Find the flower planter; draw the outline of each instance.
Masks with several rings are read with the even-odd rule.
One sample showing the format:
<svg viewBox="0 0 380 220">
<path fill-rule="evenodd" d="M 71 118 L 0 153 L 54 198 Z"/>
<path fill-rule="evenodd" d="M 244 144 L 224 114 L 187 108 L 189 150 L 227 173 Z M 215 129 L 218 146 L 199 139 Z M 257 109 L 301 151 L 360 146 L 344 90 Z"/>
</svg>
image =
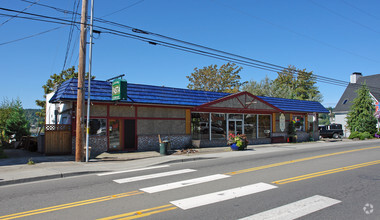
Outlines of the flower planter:
<svg viewBox="0 0 380 220">
<path fill-rule="evenodd" d="M 235 151 L 239 150 L 239 148 L 235 143 L 230 145 L 231 150 Z"/>
<path fill-rule="evenodd" d="M 240 150 L 245 150 L 247 148 L 248 142 L 247 138 L 246 137 L 244 134 L 235 135 L 231 133 L 229 135 L 229 140 L 228 138 L 227 144 L 230 145 L 232 151 Z"/>
</svg>

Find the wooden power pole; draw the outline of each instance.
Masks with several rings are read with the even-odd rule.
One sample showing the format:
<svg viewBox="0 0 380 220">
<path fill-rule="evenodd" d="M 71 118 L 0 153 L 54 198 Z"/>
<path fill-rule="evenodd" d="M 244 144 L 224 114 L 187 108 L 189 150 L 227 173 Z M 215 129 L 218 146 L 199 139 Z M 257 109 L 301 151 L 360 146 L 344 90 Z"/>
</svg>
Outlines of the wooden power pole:
<svg viewBox="0 0 380 220">
<path fill-rule="evenodd" d="M 84 103 L 85 87 L 84 80 L 85 76 L 86 54 L 87 32 L 86 34 L 87 18 L 87 10 L 88 0 L 82 0 L 81 24 L 80 44 L 79 51 L 79 59 L 78 78 L 77 99 L 76 122 L 76 141 L 75 162 L 82 162 L 84 158 L 83 157 L 83 151 L 84 147 L 83 143 L 84 137 Z"/>
</svg>

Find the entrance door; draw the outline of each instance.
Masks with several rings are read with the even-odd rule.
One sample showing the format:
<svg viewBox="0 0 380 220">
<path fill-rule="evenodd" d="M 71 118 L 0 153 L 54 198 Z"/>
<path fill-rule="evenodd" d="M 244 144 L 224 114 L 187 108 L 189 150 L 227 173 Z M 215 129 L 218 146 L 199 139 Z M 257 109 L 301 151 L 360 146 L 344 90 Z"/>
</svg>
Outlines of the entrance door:
<svg viewBox="0 0 380 220">
<path fill-rule="evenodd" d="M 123 148 L 121 142 L 122 144 L 121 130 L 121 120 L 115 119 L 117 120 L 109 120 L 109 150 L 122 150 Z"/>
<path fill-rule="evenodd" d="M 135 120 L 131 120 L 127 119 L 129 120 L 124 120 L 124 145 L 126 150 L 136 150 L 135 127 Z"/>
<path fill-rule="evenodd" d="M 123 119 L 113 119 L 109 120 L 109 150 L 113 151 L 126 150 L 136 150 L 136 141 L 135 136 L 136 138 L 135 125 L 135 120 Z"/>
<path fill-rule="evenodd" d="M 231 133 L 235 135 L 241 134 L 243 133 L 242 130 L 242 124 L 243 124 L 242 120 L 236 119 L 230 119 L 228 123 L 229 123 L 229 133 Z"/>
</svg>

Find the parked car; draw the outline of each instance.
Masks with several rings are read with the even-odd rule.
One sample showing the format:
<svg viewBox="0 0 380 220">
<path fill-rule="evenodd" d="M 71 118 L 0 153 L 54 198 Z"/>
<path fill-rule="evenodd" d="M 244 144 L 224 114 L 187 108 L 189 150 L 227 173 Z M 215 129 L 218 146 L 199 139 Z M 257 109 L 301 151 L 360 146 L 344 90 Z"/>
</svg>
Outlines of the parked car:
<svg viewBox="0 0 380 220">
<path fill-rule="evenodd" d="M 215 123 L 212 123 L 211 130 L 212 133 L 223 134 L 225 133 L 224 129 L 219 125 Z M 209 123 L 207 122 L 200 122 L 200 132 L 204 134 L 208 134 L 209 132 Z"/>
<path fill-rule="evenodd" d="M 324 138 L 332 138 L 337 139 L 344 135 L 343 134 L 342 124 L 332 124 L 328 125 L 320 126 L 319 127 L 320 136 Z"/>
</svg>

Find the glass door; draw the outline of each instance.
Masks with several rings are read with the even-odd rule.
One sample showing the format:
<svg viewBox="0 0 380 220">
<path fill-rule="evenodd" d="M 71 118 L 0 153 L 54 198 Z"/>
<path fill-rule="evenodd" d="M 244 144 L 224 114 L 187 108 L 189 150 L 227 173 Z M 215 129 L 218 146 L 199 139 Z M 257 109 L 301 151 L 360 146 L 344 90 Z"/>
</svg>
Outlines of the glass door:
<svg viewBox="0 0 380 220">
<path fill-rule="evenodd" d="M 243 123 L 241 119 L 230 119 L 228 123 L 229 123 L 229 133 L 231 133 L 235 135 L 242 134 L 244 133 L 242 131 L 243 127 Z"/>
<path fill-rule="evenodd" d="M 110 120 L 109 121 L 109 150 L 122 150 L 122 139 L 120 133 L 121 135 L 121 120 L 115 119 L 117 120 L 112 120 L 114 119 Z"/>
</svg>

